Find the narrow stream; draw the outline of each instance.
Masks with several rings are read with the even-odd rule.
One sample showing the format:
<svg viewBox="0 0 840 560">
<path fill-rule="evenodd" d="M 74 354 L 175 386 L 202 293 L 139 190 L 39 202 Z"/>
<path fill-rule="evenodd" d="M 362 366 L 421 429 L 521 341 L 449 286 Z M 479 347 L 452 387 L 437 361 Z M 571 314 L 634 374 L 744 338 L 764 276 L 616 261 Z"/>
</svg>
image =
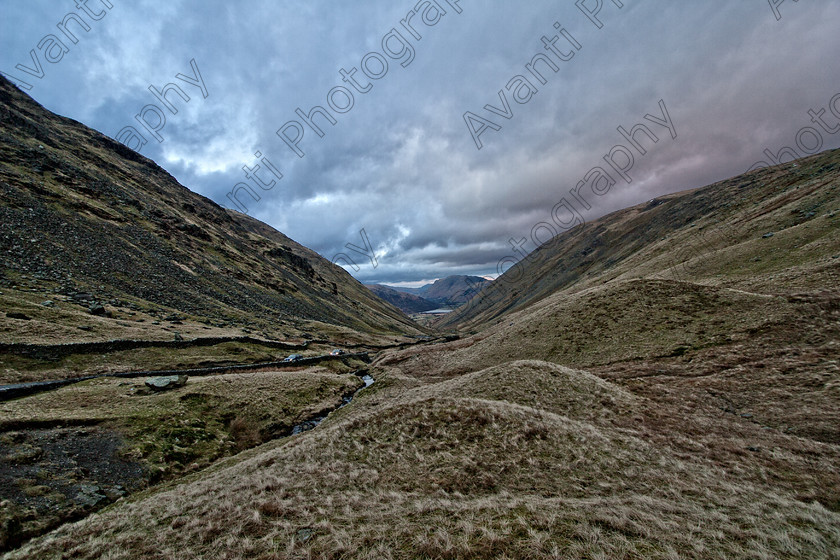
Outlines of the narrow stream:
<svg viewBox="0 0 840 560">
<path fill-rule="evenodd" d="M 375 381 L 369 374 L 358 375 L 364 382 L 364 386 L 359 388 L 350 395 L 342 397 L 342 403 L 337 407 L 331 410 L 324 415 L 308 420 L 296 425 L 292 428 L 291 435 L 299 434 L 312 429 L 319 425 L 322 422 L 333 412 L 349 404 L 359 392 L 371 386 Z"/>
</svg>

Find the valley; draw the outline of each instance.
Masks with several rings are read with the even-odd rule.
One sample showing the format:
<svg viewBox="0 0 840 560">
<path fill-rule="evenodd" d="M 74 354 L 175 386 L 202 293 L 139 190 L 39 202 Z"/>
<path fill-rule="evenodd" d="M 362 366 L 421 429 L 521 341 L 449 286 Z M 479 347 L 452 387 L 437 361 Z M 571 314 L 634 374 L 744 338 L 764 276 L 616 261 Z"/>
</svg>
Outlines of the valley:
<svg viewBox="0 0 840 560">
<path fill-rule="evenodd" d="M 829 151 L 625 208 L 563 232 L 495 280 L 466 276 L 445 277 L 413 294 L 365 286 L 329 261 L 254 218 L 223 208 L 183 187 L 156 164 L 75 121 L 52 114 L 0 77 L 0 386 L 67 379 L 64 385 L 0 399 L 0 554 L 12 559 L 349 558 L 671 559 L 836 558 L 840 539 L 840 150 Z M 434 309 L 447 302 L 455 311 L 413 322 L 394 302 Z M 161 391 L 152 381 L 181 374 L 187 377 Z"/>
</svg>

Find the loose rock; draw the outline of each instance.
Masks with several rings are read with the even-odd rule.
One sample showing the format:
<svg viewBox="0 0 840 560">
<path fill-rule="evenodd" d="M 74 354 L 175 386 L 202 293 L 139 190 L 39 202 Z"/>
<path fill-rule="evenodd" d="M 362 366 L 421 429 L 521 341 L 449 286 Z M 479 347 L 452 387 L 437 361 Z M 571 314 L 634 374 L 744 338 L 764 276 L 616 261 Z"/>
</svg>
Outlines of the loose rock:
<svg viewBox="0 0 840 560">
<path fill-rule="evenodd" d="M 145 381 L 145 385 L 154 391 L 164 391 L 184 386 L 187 382 L 188 376 L 184 375 L 174 375 L 172 376 L 166 376 L 149 378 Z"/>
<path fill-rule="evenodd" d="M 99 305 L 92 305 L 89 309 L 89 313 L 90 313 L 94 315 L 104 315 L 105 313 L 105 309 L 103 306 Z"/>
</svg>

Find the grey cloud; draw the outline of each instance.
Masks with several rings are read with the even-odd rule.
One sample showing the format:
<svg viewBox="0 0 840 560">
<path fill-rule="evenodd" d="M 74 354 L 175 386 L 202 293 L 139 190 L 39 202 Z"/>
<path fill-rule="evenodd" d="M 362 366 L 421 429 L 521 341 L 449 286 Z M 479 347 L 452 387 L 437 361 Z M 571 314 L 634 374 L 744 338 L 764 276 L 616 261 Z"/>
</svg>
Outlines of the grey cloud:
<svg viewBox="0 0 840 560">
<path fill-rule="evenodd" d="M 85 35 L 61 63 L 45 67 L 47 74 L 29 93 L 50 109 L 82 121 L 112 136 L 145 104 L 155 102 L 146 88 L 164 85 L 196 59 L 210 91 L 207 100 L 195 95 L 167 120 L 163 143 L 150 142 L 142 149 L 188 187 L 230 208 L 230 188 L 246 178 L 241 166 L 258 164 L 257 149 L 283 172 L 284 178 L 258 201 L 247 201 L 248 212 L 331 258 L 365 229 L 384 255 L 376 268 L 360 261 L 359 279 L 397 282 L 430 279 L 456 273 L 495 274 L 497 260 L 510 254 L 508 238 L 529 237 L 533 224 L 550 218 L 551 208 L 595 166 L 607 166 L 602 157 L 615 145 L 626 142 L 615 128 L 644 122 L 644 114 L 658 115 L 658 101 L 664 98 L 679 135 L 673 140 L 664 128 L 650 125 L 660 140 L 635 158 L 630 184 L 620 180 L 605 197 L 588 196 L 587 219 L 669 192 L 700 186 L 740 173 L 762 158 L 762 151 L 795 144 L 797 130 L 811 123 L 807 110 L 824 108 L 840 88 L 840 70 L 834 61 L 840 49 L 840 4 L 785 2 L 778 22 L 767 3 L 715 0 L 701 3 L 625 0 L 623 10 L 605 1 L 598 30 L 573 4 L 539 0 L 526 3 L 461 1 L 462 14 L 448 13 L 435 27 L 421 26 L 422 40 L 410 39 L 416 57 L 406 69 L 390 58 L 388 73 L 366 94 L 354 93 L 355 106 L 345 114 L 335 114 L 336 126 L 322 123 L 323 139 L 308 129 L 301 144 L 306 156 L 299 159 L 275 134 L 297 109 L 327 104 L 327 91 L 344 83 L 338 70 L 356 67 L 367 52 L 381 51 L 381 39 L 414 4 L 376 0 L 343 4 L 322 0 L 302 3 L 145 0 L 138 3 L 113 2 L 114 8 Z M 512 118 L 506 119 L 485 111 L 484 104 L 499 105 L 498 91 L 542 49 L 541 36 L 554 36 L 557 20 L 583 47 L 546 80 L 527 104 L 511 102 Z M 42 0 L 6 6 L 0 37 L 0 71 L 11 72 L 74 4 Z M 462 118 L 466 110 L 491 118 L 503 128 L 483 134 L 484 148 L 477 150 Z M 840 134 L 823 134 L 823 149 L 840 146 Z"/>
</svg>

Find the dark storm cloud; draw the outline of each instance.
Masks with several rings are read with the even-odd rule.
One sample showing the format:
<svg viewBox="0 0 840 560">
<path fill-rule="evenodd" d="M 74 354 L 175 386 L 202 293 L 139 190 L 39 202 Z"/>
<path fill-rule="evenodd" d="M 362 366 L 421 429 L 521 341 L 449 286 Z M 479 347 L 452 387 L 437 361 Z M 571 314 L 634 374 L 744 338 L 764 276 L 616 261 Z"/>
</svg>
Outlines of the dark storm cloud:
<svg viewBox="0 0 840 560">
<path fill-rule="evenodd" d="M 839 3 L 779 3 L 779 21 L 766 1 L 682 3 L 646 0 L 603 1 L 597 28 L 573 2 L 438 2 L 448 12 L 433 26 L 414 18 L 419 40 L 400 24 L 414 4 L 384 1 L 280 3 L 254 0 L 234 3 L 217 1 L 135 2 L 89 0 L 88 8 L 106 13 L 89 25 L 58 63 L 43 63 L 44 78 L 32 78 L 30 94 L 47 107 L 114 136 L 147 104 L 159 103 L 147 89 L 177 83 L 190 100 L 169 96 L 179 113 L 167 113 L 161 144 L 151 138 L 140 152 L 156 160 L 185 185 L 227 207 L 234 207 L 228 195 L 237 183 L 248 182 L 243 166 L 261 165 L 260 177 L 269 182 L 264 157 L 284 176 L 268 191 L 253 188 L 260 201 L 239 194 L 246 211 L 329 258 L 360 241 L 363 227 L 377 254 L 377 266 L 354 252 L 361 270 L 352 272 L 364 281 L 406 282 L 463 273 L 496 274 L 498 260 L 513 253 L 509 239 L 529 238 L 534 224 L 551 220 L 551 210 L 596 166 L 610 169 L 603 158 L 616 144 L 628 144 L 616 128 L 645 124 L 657 135 L 658 143 L 641 138 L 646 154 L 636 153 L 628 182 L 619 178 L 603 197 L 582 189 L 590 210 L 575 204 L 586 220 L 662 194 L 704 185 L 746 171 L 751 165 L 786 146 L 796 147 L 797 132 L 804 126 L 817 126 L 807 112 L 823 110 L 828 125 L 838 122 L 827 105 L 840 90 Z M 83 13 L 73 2 L 42 1 L 5 5 L 0 40 L 0 71 L 22 78 L 17 63 L 32 66 L 30 52 L 70 12 Z M 353 107 L 343 114 L 333 111 L 335 126 L 317 116 L 324 138 L 306 126 L 299 158 L 275 133 L 288 121 L 300 119 L 294 110 L 328 105 L 328 92 L 340 85 L 355 95 Z M 382 58 L 389 69 L 364 95 L 341 79 L 373 51 L 370 69 Z M 543 37 L 572 57 L 564 62 L 556 58 L 557 73 L 543 67 L 544 85 L 524 67 L 538 53 L 546 53 Z M 395 29 L 412 51 L 410 63 L 383 55 L 382 39 Z M 462 117 L 467 110 L 502 128 L 482 133 L 479 151 Z M 518 75 L 527 77 L 537 91 L 522 105 L 504 87 Z M 209 96 L 175 76 L 191 74 L 190 59 L 197 62 Z M 663 99 L 678 136 L 644 116 L 662 117 L 659 101 Z M 840 133 L 821 132 L 822 149 L 840 146 Z M 488 103 L 505 113 L 507 101 L 510 119 L 484 109 Z"/>
</svg>

